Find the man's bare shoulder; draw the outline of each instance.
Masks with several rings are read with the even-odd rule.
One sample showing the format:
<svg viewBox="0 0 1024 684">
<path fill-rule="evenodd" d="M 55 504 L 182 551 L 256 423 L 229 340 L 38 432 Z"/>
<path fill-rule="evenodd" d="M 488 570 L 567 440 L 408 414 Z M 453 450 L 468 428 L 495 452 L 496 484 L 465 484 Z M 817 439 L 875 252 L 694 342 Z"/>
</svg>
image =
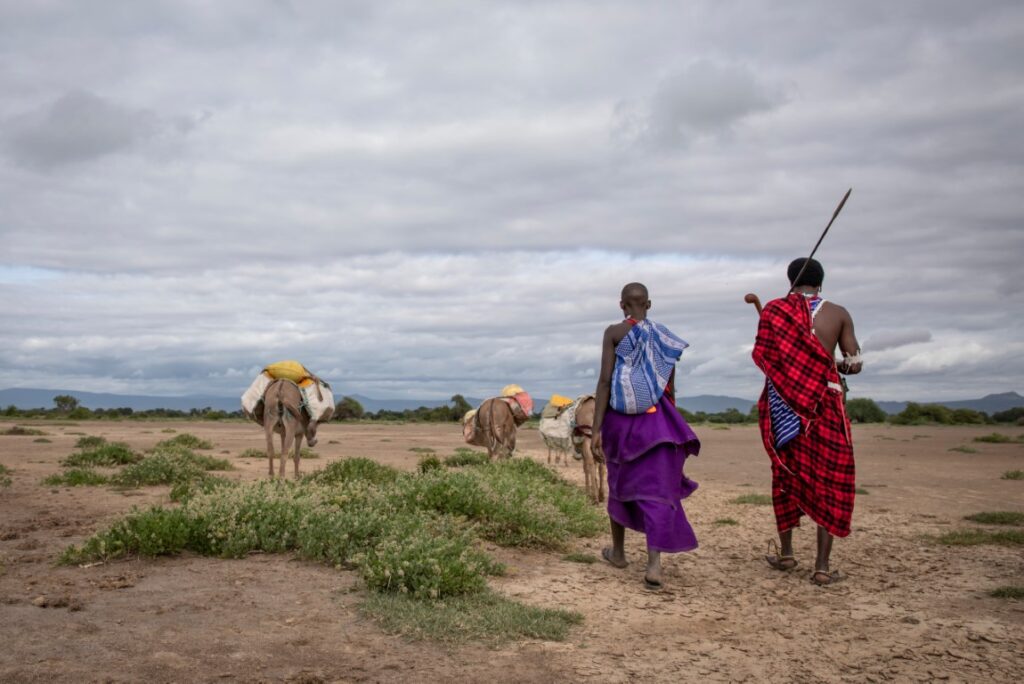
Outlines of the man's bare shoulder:
<svg viewBox="0 0 1024 684">
<path fill-rule="evenodd" d="M 826 310 L 830 310 L 830 314 L 835 316 L 844 320 L 850 319 L 850 315 L 847 309 L 831 300 L 827 300 L 821 305 L 824 307 L 823 312 Z"/>
</svg>

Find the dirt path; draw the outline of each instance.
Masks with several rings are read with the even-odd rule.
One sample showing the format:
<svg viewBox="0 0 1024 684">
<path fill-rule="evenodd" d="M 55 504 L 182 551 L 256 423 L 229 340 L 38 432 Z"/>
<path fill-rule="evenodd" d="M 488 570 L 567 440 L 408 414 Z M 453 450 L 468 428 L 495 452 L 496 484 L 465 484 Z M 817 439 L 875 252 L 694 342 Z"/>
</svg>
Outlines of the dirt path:
<svg viewBox="0 0 1024 684">
<path fill-rule="evenodd" d="M 357 614 L 359 591 L 355 575 L 284 556 L 257 555 L 238 561 L 187 556 L 68 569 L 52 565 L 58 554 L 133 507 L 167 502 L 166 487 L 120 493 L 106 488 L 50 488 L 39 484 L 72 449 L 78 433 L 99 434 L 142 449 L 170 436 L 165 429 L 191 432 L 216 443 L 212 454 L 231 458 L 240 469 L 231 476 L 251 480 L 265 476 L 266 460 L 233 458 L 247 448 L 262 446 L 259 427 L 237 423 L 87 423 L 43 426 L 50 443 L 0 435 L 0 462 L 13 469 L 12 485 L 0 490 L 0 681 L 270 681 L 523 681 L 799 681 L 1017 681 L 1024 673 L 1024 603 L 990 598 L 986 592 L 1003 584 L 1024 584 L 1024 555 L 1019 548 L 981 547 L 951 550 L 926 543 L 921 537 L 966 525 L 961 516 L 984 510 L 1024 509 L 1024 482 L 998 479 L 1002 471 L 1024 468 L 1024 444 L 974 444 L 970 440 L 992 428 L 856 427 L 858 483 L 870 493 L 858 497 L 852 536 L 837 543 L 833 559 L 850 579 L 826 590 L 806 581 L 814 542 L 810 527 L 796 533 L 801 568 L 789 575 L 769 570 L 760 558 L 773 529 L 770 507 L 731 504 L 739 494 L 768 491 L 768 468 L 755 428 L 697 429 L 705 449 L 687 468 L 702 487 L 685 505 L 702 546 L 695 552 L 666 559 L 666 590 L 655 595 L 642 590 L 643 540 L 629 532 L 626 545 L 634 564 L 625 570 L 562 561 L 559 554 L 500 552 L 513 571 L 493 584 L 499 591 L 535 605 L 565 607 L 583 613 L 586 620 L 565 643 L 521 642 L 494 651 L 477 645 L 449 648 L 385 635 Z M 306 472 L 345 456 L 367 456 L 408 470 L 420 457 L 409 449 L 427 446 L 444 456 L 462 443 L 454 425 L 333 425 L 321 429 L 320 459 L 303 461 Z M 537 431 L 521 433 L 521 454 L 547 460 Z M 579 541 L 576 549 L 597 556 L 604 539 Z M 561 472 L 582 485 L 582 473 L 575 463 Z M 967 444 L 978 453 L 949 451 Z M 714 524 L 728 517 L 738 525 Z"/>
</svg>

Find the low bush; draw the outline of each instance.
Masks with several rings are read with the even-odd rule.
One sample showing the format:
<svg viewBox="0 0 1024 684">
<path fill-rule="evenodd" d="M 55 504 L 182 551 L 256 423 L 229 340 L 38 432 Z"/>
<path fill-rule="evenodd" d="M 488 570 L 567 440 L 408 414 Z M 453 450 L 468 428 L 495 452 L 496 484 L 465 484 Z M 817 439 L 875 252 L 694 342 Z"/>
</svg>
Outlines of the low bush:
<svg viewBox="0 0 1024 684">
<path fill-rule="evenodd" d="M 585 564 L 592 564 L 597 561 L 596 557 L 591 554 L 576 552 L 567 554 L 562 557 L 563 561 Z"/>
<path fill-rule="evenodd" d="M 735 519 L 729 518 L 721 518 L 716 520 L 712 523 L 720 526 L 731 526 L 740 524 Z"/>
<path fill-rule="evenodd" d="M 1007 471 L 1002 474 L 1001 479 L 1008 480 L 1024 480 L 1024 471 L 1020 470 L 1010 470 L 1012 471 Z"/>
<path fill-rule="evenodd" d="M 76 448 L 85 449 L 92 449 L 98 447 L 107 443 L 107 439 L 101 436 L 86 435 L 79 438 L 75 445 Z"/>
<path fill-rule="evenodd" d="M 169 439 L 158 442 L 155 448 L 166 447 L 184 447 L 190 449 L 212 449 L 214 445 L 210 442 L 199 438 L 189 433 L 180 433 Z"/>
<path fill-rule="evenodd" d="M 263 449 L 252 448 L 248 448 L 239 454 L 238 458 L 267 458 L 267 452 Z"/>
<path fill-rule="evenodd" d="M 999 444 L 1006 443 L 1011 443 L 1019 440 L 1004 434 L 996 432 L 994 432 L 987 435 L 978 436 L 973 439 L 974 442 L 987 443 L 995 443 Z"/>
<path fill-rule="evenodd" d="M 325 468 L 310 475 L 306 479 L 310 481 L 325 484 L 338 484 L 347 482 L 358 481 L 381 485 L 391 483 L 397 480 L 400 475 L 399 471 L 366 458 L 347 458 L 330 464 Z"/>
<path fill-rule="evenodd" d="M 1024 599 L 1024 586 L 1003 586 L 991 591 L 990 596 L 997 598 L 1017 599 L 1016 600 Z"/>
<path fill-rule="evenodd" d="M 205 471 L 216 470 L 224 471 L 233 469 L 229 461 L 204 455 L 198 455 L 187 449 L 178 448 L 158 451 L 127 467 L 110 479 L 113 484 L 130 487 L 176 484 L 193 480 L 202 479 Z"/>
<path fill-rule="evenodd" d="M 71 454 L 61 462 L 64 467 L 91 467 L 104 466 L 109 467 L 137 463 L 143 459 L 142 455 L 135 452 L 125 443 L 121 442 L 102 443 L 102 444 Z"/>
<path fill-rule="evenodd" d="M 19 436 L 41 436 L 49 434 L 44 431 L 32 428 L 26 428 L 15 425 L 0 433 L 0 435 Z"/>
<path fill-rule="evenodd" d="M 449 456 L 444 459 L 444 465 L 451 467 L 456 467 L 476 465 L 483 465 L 489 463 L 490 459 L 486 453 L 472 450 L 465 448 L 457 448 L 455 454 Z"/>
<path fill-rule="evenodd" d="M 70 468 L 61 473 L 52 475 L 47 477 L 42 481 L 44 485 L 53 486 L 96 486 L 106 484 L 110 481 L 108 477 L 89 468 Z"/>
<path fill-rule="evenodd" d="M 0 463 L 0 486 L 4 487 L 12 485 L 12 480 L 10 476 L 11 470 L 6 466 Z"/>
<path fill-rule="evenodd" d="M 435 456 L 425 456 L 418 461 L 418 471 L 421 473 L 425 473 L 432 470 L 439 470 L 443 468 L 441 460 Z"/>
</svg>

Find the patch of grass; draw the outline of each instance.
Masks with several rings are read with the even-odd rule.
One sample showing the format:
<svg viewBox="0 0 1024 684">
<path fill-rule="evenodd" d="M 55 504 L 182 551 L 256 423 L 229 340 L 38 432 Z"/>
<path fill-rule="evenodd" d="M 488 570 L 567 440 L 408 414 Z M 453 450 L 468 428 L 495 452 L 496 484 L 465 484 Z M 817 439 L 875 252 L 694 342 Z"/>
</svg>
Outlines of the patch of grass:
<svg viewBox="0 0 1024 684">
<path fill-rule="evenodd" d="M 989 595 L 996 598 L 1002 598 L 1018 600 L 1024 599 L 1024 586 L 1005 586 L 992 590 Z"/>
<path fill-rule="evenodd" d="M 423 447 L 412 447 L 408 449 L 411 452 L 419 454 L 434 454 L 435 450 L 431 448 Z"/>
<path fill-rule="evenodd" d="M 330 445 L 335 444 L 339 444 L 341 443 L 337 440 L 329 440 L 328 443 Z"/>
<path fill-rule="evenodd" d="M 740 524 L 735 519 L 729 518 L 721 518 L 714 520 L 713 524 L 721 526 L 734 526 Z"/>
<path fill-rule="evenodd" d="M 0 433 L 0 435 L 19 436 L 41 436 L 49 434 L 41 430 L 30 428 L 26 428 L 16 425 Z"/>
<path fill-rule="evenodd" d="M 948 451 L 972 454 L 978 453 L 978 450 L 965 445 L 961 445 L 948 449 Z"/>
<path fill-rule="evenodd" d="M 995 512 L 983 512 L 963 517 L 966 520 L 982 524 L 997 525 L 1024 525 L 1024 512 L 1010 511 L 997 511 Z"/>
<path fill-rule="evenodd" d="M 862 495 L 867 495 L 871 493 L 868 489 L 861 487 L 857 487 L 859 488 L 855 488 L 855 494 Z"/>
<path fill-rule="evenodd" d="M 110 479 L 112 483 L 120 486 L 131 487 L 177 484 L 194 480 L 204 479 L 204 471 L 217 470 L 230 470 L 234 468 L 226 459 L 219 459 L 204 455 L 198 455 L 186 449 L 163 450 L 146 457 L 137 463 L 128 466 Z"/>
<path fill-rule="evenodd" d="M 934 538 L 936 542 L 943 545 L 952 546 L 995 545 L 1008 546 L 1024 545 L 1024 530 L 1000 530 L 994 531 L 979 529 L 967 529 L 949 532 Z"/>
<path fill-rule="evenodd" d="M 50 486 L 97 486 L 106 484 L 110 481 L 108 477 L 89 468 L 70 468 L 61 473 L 52 475 L 43 479 L 42 484 Z"/>
<path fill-rule="evenodd" d="M 989 443 L 1012 443 L 1016 441 L 1021 441 L 1020 438 L 1015 438 L 998 432 L 994 432 L 987 435 L 978 436 L 973 439 L 974 442 Z"/>
<path fill-rule="evenodd" d="M 1010 470 L 1012 471 L 1007 471 L 1002 474 L 1001 479 L 1008 480 L 1024 480 L 1024 471 L 1020 470 Z"/>
<path fill-rule="evenodd" d="M 125 443 L 120 442 L 102 443 L 97 446 L 74 453 L 62 460 L 62 465 L 66 467 L 80 467 L 117 466 L 136 463 L 142 460 L 142 455 L 135 452 Z"/>
<path fill-rule="evenodd" d="M 465 448 L 457 448 L 455 454 L 446 457 L 444 460 L 444 466 L 453 467 L 484 465 L 490 462 L 488 455 L 484 452 L 476 451 Z"/>
<path fill-rule="evenodd" d="M 107 443 L 106 437 L 87 435 L 79 438 L 76 442 L 75 447 L 81 449 L 93 449 Z"/>
<path fill-rule="evenodd" d="M 597 562 L 597 558 L 591 554 L 576 552 L 575 552 L 564 555 L 561 559 L 565 561 L 586 564 L 592 564 Z"/>
<path fill-rule="evenodd" d="M 247 448 L 238 455 L 238 458 L 266 458 L 267 456 L 266 451 L 262 449 L 252 448 Z"/>
<path fill-rule="evenodd" d="M 154 448 L 157 449 L 169 447 L 183 447 L 189 449 L 212 449 L 214 445 L 210 441 L 199 438 L 189 433 L 181 433 L 172 438 L 158 442 Z"/>
<path fill-rule="evenodd" d="M 371 594 L 360 606 L 361 611 L 379 625 L 388 634 L 398 634 L 417 640 L 430 640 L 452 643 L 479 641 L 496 646 L 512 641 L 530 638 L 551 641 L 562 641 L 566 639 L 572 626 L 579 624 L 584 620 L 578 612 L 538 608 L 512 601 L 488 590 L 474 595 L 450 598 L 443 601 L 425 601 L 394 594 Z"/>
<path fill-rule="evenodd" d="M 302 447 L 300 450 L 300 459 L 310 459 L 314 460 L 320 458 L 319 454 L 308 447 Z"/>
<path fill-rule="evenodd" d="M 710 425 L 711 429 L 721 431 L 727 431 L 731 429 L 728 426 L 719 424 L 712 424 Z"/>
<path fill-rule="evenodd" d="M 161 430 L 161 433 L 177 433 L 176 429 L 170 428 L 165 428 Z"/>
<path fill-rule="evenodd" d="M 324 484 L 338 484 L 357 481 L 380 485 L 396 482 L 401 473 L 396 469 L 385 466 L 365 458 L 347 458 L 330 464 L 325 468 L 306 477 L 308 481 Z"/>
<path fill-rule="evenodd" d="M 421 473 L 426 473 L 432 470 L 439 470 L 443 468 L 441 460 L 435 456 L 430 455 L 420 458 L 418 464 L 418 471 Z"/>
<path fill-rule="evenodd" d="M 44 437 L 40 437 L 33 440 L 34 443 L 52 443 L 52 440 L 49 439 Z"/>
<path fill-rule="evenodd" d="M 4 487 L 12 485 L 12 480 L 10 476 L 12 471 L 6 466 L 0 463 L 0 486 Z"/>
<path fill-rule="evenodd" d="M 745 494 L 730 500 L 730 503 L 736 504 L 755 505 L 772 505 L 772 498 L 770 495 L 758 494 Z"/>
</svg>

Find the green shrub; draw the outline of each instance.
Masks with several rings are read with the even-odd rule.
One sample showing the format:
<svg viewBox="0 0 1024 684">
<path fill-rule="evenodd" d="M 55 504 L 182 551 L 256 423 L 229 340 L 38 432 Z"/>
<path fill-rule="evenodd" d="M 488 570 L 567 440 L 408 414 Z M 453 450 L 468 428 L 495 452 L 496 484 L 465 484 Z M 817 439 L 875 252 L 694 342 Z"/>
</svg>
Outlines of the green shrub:
<svg viewBox="0 0 1024 684">
<path fill-rule="evenodd" d="M 19 436 L 41 436 L 49 434 L 44 431 L 32 428 L 26 428 L 15 425 L 0 433 L 0 435 Z"/>
<path fill-rule="evenodd" d="M 997 598 L 1017 599 L 1016 600 L 1024 599 L 1024 586 L 1003 586 L 991 591 L 990 596 Z"/>
<path fill-rule="evenodd" d="M 721 518 L 716 520 L 712 523 L 720 526 L 731 526 L 740 524 L 735 519 L 729 518 Z"/>
<path fill-rule="evenodd" d="M 6 466 L 0 463 L 0 486 L 4 487 L 12 485 L 12 480 L 10 476 L 11 470 Z"/>
<path fill-rule="evenodd" d="M 323 484 L 338 484 L 357 480 L 377 484 L 387 484 L 396 481 L 400 475 L 399 471 L 366 458 L 347 458 L 330 464 L 325 468 L 306 477 L 311 481 Z"/>
<path fill-rule="evenodd" d="M 887 415 L 874 401 L 868 398 L 857 398 L 848 400 L 845 407 L 848 416 L 851 421 L 857 423 L 880 423 L 886 421 Z"/>
<path fill-rule="evenodd" d="M 79 438 L 75 445 L 76 448 L 85 449 L 92 449 L 103 445 L 107 443 L 106 437 L 86 435 Z"/>
<path fill-rule="evenodd" d="M 113 442 L 98 445 L 70 455 L 61 462 L 64 467 L 78 467 L 117 466 L 136 463 L 142 460 L 142 455 L 135 452 L 124 442 Z"/>
<path fill-rule="evenodd" d="M 108 529 L 88 539 L 80 549 L 72 546 L 61 557 L 61 561 L 69 565 L 94 560 L 110 560 L 133 554 L 153 556 L 177 553 L 186 548 L 190 537 L 189 522 L 183 509 L 165 509 L 159 506 L 142 512 L 136 511 L 117 522 Z"/>
<path fill-rule="evenodd" d="M 1024 525 L 1024 512 L 1012 511 L 998 511 L 994 512 L 983 512 L 963 517 L 966 520 L 982 524 L 997 525 Z"/>
<path fill-rule="evenodd" d="M 89 468 L 70 468 L 61 473 L 52 475 L 47 477 L 42 481 L 44 485 L 55 486 L 96 486 L 105 484 L 109 481 L 108 477 Z"/>
<path fill-rule="evenodd" d="M 239 454 L 238 458 L 267 458 L 267 452 L 263 449 L 252 448 L 248 448 Z"/>
<path fill-rule="evenodd" d="M 1003 473 L 1000 479 L 1011 480 L 1024 480 L 1024 471 L 1020 470 L 1011 470 Z"/>
<path fill-rule="evenodd" d="M 181 433 L 172 438 L 158 442 L 155 448 L 166 447 L 184 447 L 190 449 L 212 449 L 214 445 L 210 442 L 199 438 L 189 433 Z"/>
<path fill-rule="evenodd" d="M 444 465 L 452 467 L 483 465 L 489 463 L 490 459 L 486 453 L 463 448 L 458 448 L 454 454 L 444 458 Z"/>
<path fill-rule="evenodd" d="M 987 435 L 980 436 L 974 438 L 973 442 L 990 443 L 1011 443 L 1019 440 L 1016 440 L 1012 437 L 996 432 L 994 432 Z"/>
<path fill-rule="evenodd" d="M 204 455 L 198 455 L 186 449 L 179 448 L 174 450 L 166 449 L 154 453 L 138 462 L 129 466 L 111 478 L 112 483 L 122 486 L 131 487 L 176 484 L 191 480 L 203 479 L 206 470 L 229 470 L 234 467 L 225 459 L 219 459 Z"/>
<path fill-rule="evenodd" d="M 40 437 L 33 440 L 34 443 L 52 443 L 52 440 L 49 439 L 44 437 Z"/>
<path fill-rule="evenodd" d="M 443 467 L 440 459 L 435 456 L 427 456 L 420 459 L 418 463 L 418 471 L 421 473 L 425 473 L 432 470 L 439 470 Z"/>
</svg>

